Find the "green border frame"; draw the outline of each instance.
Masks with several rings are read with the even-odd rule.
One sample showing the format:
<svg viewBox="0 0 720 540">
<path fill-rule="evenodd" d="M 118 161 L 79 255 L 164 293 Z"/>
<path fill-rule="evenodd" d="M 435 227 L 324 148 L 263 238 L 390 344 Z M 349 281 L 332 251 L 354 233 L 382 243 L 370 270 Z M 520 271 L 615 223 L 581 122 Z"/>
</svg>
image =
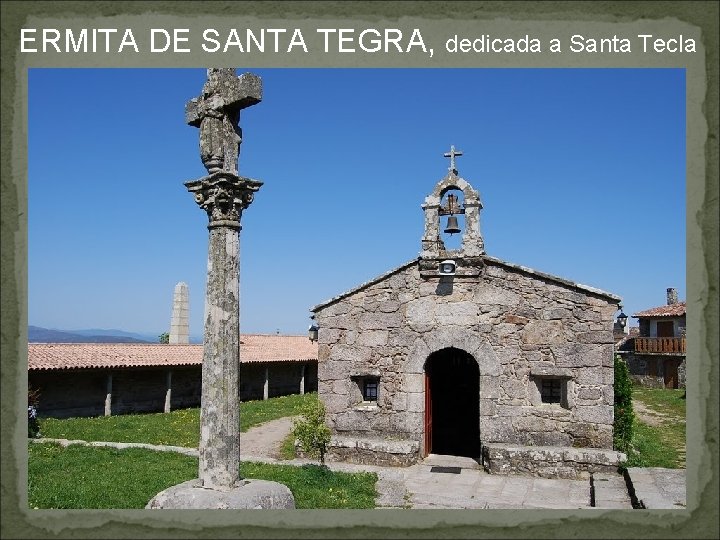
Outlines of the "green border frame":
<svg viewBox="0 0 720 540">
<path fill-rule="evenodd" d="M 2 538 L 222 538 L 352 538 L 559 538 L 563 537 L 608 538 L 712 538 L 718 535 L 718 132 L 718 2 L 342 2 L 173 2 L 1 2 L 2 118 L 0 268 L 3 286 L 0 291 L 2 419 Z M 462 28 L 477 24 L 476 34 L 490 31 L 485 21 L 502 19 L 510 26 L 527 21 L 532 31 L 557 21 L 583 29 L 594 24 L 664 24 L 668 29 L 694 27 L 700 32 L 704 56 L 632 56 L 573 57 L 568 53 L 527 57 L 439 57 L 430 62 L 426 56 L 386 57 L 307 55 L 299 60 L 303 66 L 396 67 L 476 67 L 534 65 L 585 67 L 631 66 L 686 67 L 689 95 L 688 111 L 701 110 L 699 118 L 688 113 L 687 211 L 689 358 L 688 377 L 688 432 L 700 434 L 697 448 L 688 447 L 688 510 L 666 511 L 453 511 L 397 510 L 369 511 L 165 512 L 160 515 L 139 510 L 33 511 L 25 510 L 27 472 L 25 464 L 24 387 L 27 364 L 27 131 L 26 68 L 31 67 L 78 66 L 151 66 L 196 67 L 214 60 L 196 55 L 91 55 L 68 57 L 19 53 L 19 28 L 55 18 L 65 26 L 103 16 L 131 17 L 143 13 L 167 22 L 172 17 L 194 16 L 199 11 L 214 15 L 201 20 L 204 28 L 212 18 L 253 17 L 287 20 L 287 27 L 313 24 L 321 20 L 347 19 L 382 26 L 382 22 Z M 250 54 L 233 60 L 238 67 L 298 65 L 298 59 L 279 55 L 270 58 Z M 112 27 L 124 27 L 117 19 Z"/>
</svg>

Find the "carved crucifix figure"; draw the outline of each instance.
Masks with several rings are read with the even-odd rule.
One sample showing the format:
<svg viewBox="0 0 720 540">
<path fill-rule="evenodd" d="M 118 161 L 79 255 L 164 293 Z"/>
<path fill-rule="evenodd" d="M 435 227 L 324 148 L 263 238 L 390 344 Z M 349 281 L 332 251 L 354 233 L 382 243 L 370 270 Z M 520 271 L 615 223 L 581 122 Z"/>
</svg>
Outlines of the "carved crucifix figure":
<svg viewBox="0 0 720 540">
<path fill-rule="evenodd" d="M 242 141 L 241 130 L 238 125 L 241 110 L 260 102 L 262 98 L 262 86 L 260 78 L 254 74 L 246 73 L 238 77 L 233 68 L 212 68 L 207 71 L 208 78 L 199 97 L 191 100 L 186 104 L 186 123 L 200 128 L 200 153 L 202 162 L 210 174 L 222 170 L 238 174 L 239 145 Z"/>
</svg>

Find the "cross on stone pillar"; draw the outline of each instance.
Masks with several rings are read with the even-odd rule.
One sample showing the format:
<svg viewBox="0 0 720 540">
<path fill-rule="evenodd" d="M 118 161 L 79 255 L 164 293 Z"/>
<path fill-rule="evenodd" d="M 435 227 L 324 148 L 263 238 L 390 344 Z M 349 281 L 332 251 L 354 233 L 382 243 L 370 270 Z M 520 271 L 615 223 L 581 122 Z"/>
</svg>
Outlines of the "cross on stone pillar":
<svg viewBox="0 0 720 540">
<path fill-rule="evenodd" d="M 200 148 L 201 158 L 209 173 L 206 177 L 185 184 L 197 203 L 208 213 L 210 234 L 209 242 L 202 377 L 199 458 L 199 477 L 204 488 L 228 489 L 240 483 L 239 468 L 240 453 L 239 442 L 239 307 L 239 234 L 242 210 L 249 206 L 261 182 L 238 176 L 238 148 L 241 141 L 237 124 L 240 110 L 260 102 L 262 89 L 259 77 L 247 73 L 237 78 L 233 69 L 209 69 L 202 95 L 186 104 L 186 123 L 200 128 Z"/>
<path fill-rule="evenodd" d="M 199 456 L 199 478 L 166 488 L 151 499 L 145 508 L 210 509 L 294 508 L 294 498 L 286 485 L 262 480 L 245 480 L 240 478 L 239 380 L 240 344 L 239 234 L 242 211 L 249 206 L 262 182 L 238 176 L 238 161 L 240 141 L 239 110 L 261 101 L 262 85 L 259 77 L 247 73 L 236 78 L 235 69 L 208 69 L 208 77 L 201 96 L 188 102 L 185 109 L 187 123 L 200 128 L 200 155 L 209 174 L 202 178 L 184 183 L 198 205 L 207 212 L 209 236 L 202 373 Z"/>
<path fill-rule="evenodd" d="M 248 72 L 238 77 L 232 68 L 213 68 L 206 71 L 208 77 L 200 96 L 189 101 L 185 108 L 186 123 L 200 128 L 200 158 L 210 174 L 222 170 L 238 174 L 239 145 L 242 141 L 242 134 L 238 124 L 241 110 L 259 103 L 262 98 L 262 83 L 259 77 Z"/>
<path fill-rule="evenodd" d="M 462 151 L 456 151 L 454 145 L 451 145 L 450 152 L 444 153 L 444 157 L 450 157 L 450 165 L 448 169 L 451 172 L 455 174 L 458 172 L 456 167 L 455 158 L 463 155 Z"/>
</svg>

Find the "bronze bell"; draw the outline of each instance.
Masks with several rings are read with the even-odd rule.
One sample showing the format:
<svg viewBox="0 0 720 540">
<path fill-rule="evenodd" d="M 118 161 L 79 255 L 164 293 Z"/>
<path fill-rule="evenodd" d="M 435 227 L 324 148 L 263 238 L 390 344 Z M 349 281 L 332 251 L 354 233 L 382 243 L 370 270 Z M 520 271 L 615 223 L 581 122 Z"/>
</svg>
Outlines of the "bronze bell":
<svg viewBox="0 0 720 540">
<path fill-rule="evenodd" d="M 457 217 L 451 214 L 448 218 L 446 227 L 444 232 L 452 235 L 452 234 L 461 232 L 461 231 L 458 225 Z"/>
</svg>

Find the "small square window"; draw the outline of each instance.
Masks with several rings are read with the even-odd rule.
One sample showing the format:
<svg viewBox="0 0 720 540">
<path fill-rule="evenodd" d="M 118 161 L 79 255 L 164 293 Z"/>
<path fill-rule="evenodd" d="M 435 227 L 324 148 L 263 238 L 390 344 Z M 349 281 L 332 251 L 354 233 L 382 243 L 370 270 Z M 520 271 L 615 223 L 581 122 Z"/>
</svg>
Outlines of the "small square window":
<svg viewBox="0 0 720 540">
<path fill-rule="evenodd" d="M 561 403 L 562 399 L 562 383 L 560 379 L 550 378 L 543 378 L 541 381 L 541 399 L 542 403 Z"/>
<path fill-rule="evenodd" d="M 378 397 L 378 379 L 372 378 L 368 378 L 363 380 L 363 400 L 376 402 Z"/>
</svg>

